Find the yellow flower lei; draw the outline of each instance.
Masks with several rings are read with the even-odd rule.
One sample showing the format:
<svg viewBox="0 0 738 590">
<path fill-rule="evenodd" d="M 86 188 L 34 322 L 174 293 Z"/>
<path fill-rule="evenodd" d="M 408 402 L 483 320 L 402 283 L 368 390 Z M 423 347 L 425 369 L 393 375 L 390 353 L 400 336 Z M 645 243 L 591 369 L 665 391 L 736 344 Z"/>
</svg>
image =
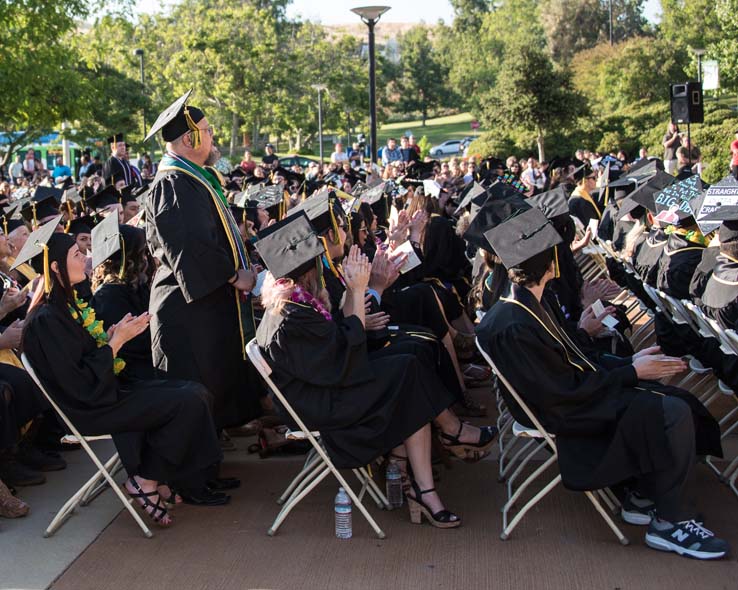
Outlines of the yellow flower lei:
<svg viewBox="0 0 738 590">
<path fill-rule="evenodd" d="M 96 319 L 95 312 L 89 305 L 80 299 L 75 290 L 75 303 L 79 311 L 78 311 L 68 304 L 68 308 L 72 316 L 80 325 L 86 329 L 96 342 L 98 348 L 102 347 L 108 344 L 108 336 L 104 329 L 102 321 Z M 124 369 L 126 362 L 120 358 L 115 357 L 113 361 L 114 374 L 117 375 Z"/>
</svg>

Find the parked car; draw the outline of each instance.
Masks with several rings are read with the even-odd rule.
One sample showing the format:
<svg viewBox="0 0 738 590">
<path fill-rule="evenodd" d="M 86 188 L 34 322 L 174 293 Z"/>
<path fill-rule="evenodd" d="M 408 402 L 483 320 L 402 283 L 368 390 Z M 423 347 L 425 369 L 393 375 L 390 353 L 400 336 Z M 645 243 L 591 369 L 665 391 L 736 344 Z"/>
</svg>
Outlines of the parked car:
<svg viewBox="0 0 738 590">
<path fill-rule="evenodd" d="M 287 155 L 279 158 L 279 165 L 284 168 L 289 169 L 293 166 L 297 165 L 303 168 L 307 168 L 310 163 L 319 163 L 318 159 L 308 157 L 300 155 Z"/>
<path fill-rule="evenodd" d="M 448 140 L 436 146 L 432 146 L 429 153 L 433 157 L 440 157 L 448 155 L 454 155 L 458 154 L 461 150 L 461 141 L 457 139 L 455 140 Z"/>
</svg>

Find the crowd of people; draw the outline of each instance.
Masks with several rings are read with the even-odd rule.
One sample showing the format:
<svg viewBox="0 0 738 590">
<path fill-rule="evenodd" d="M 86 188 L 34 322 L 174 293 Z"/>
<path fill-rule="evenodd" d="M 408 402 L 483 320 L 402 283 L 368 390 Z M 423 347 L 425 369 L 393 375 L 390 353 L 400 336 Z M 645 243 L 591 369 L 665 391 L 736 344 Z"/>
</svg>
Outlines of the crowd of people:
<svg viewBox="0 0 738 590">
<path fill-rule="evenodd" d="M 224 452 L 264 414 L 282 414 L 245 355 L 245 344 L 255 338 L 273 371 L 273 380 L 310 429 L 319 430 L 328 453 L 338 468 L 362 467 L 383 458 L 399 467 L 412 521 L 452 529 L 463 523 L 460 515 L 446 507 L 434 485 L 433 437 L 444 452 L 471 462 L 487 455 L 498 434 L 495 426 L 472 426 L 462 418 L 489 414 L 467 391 L 477 385 L 492 388 L 492 373 L 475 347 L 477 341 L 557 441 L 563 484 L 576 491 L 610 487 L 622 502 L 625 521 L 646 526 L 648 546 L 704 559 L 725 556 L 729 546 L 709 529 L 689 501 L 688 487 L 697 456 L 722 456 L 719 424 L 692 393 L 662 383 L 687 369 L 682 358 L 692 354 L 736 391 L 738 372 L 720 348 L 669 322 L 644 293 L 644 282 L 681 299 L 691 298 L 727 329 L 738 322 L 738 214 L 729 207 L 718 207 L 709 232 L 696 218 L 707 187 L 699 178 L 700 154 L 670 124 L 663 159 L 581 151 L 553 160 L 454 157 L 442 162 L 423 157 L 412 138 L 390 139 L 382 150 L 381 165 L 365 162 L 358 142 L 348 152 L 338 143 L 328 162 L 284 167 L 271 144 L 260 162 L 248 150 L 239 166 L 224 165 L 204 111 L 188 104 L 189 92 L 159 116 L 149 135 L 161 134 L 167 150 L 155 165 L 148 156 L 133 164 L 121 133 L 109 137 L 111 157 L 86 159 L 76 172 L 61 163 L 47 174 L 30 153 L 12 169 L 2 191 L 0 358 L 0 516 L 17 517 L 29 511 L 14 489 L 44 482 L 44 471 L 65 468 L 59 440 L 64 431 L 17 359 L 23 351 L 46 389 L 84 435 L 112 434 L 127 473 L 126 491 L 155 524 L 173 525 L 172 505 L 182 502 L 213 507 L 226 504 L 239 479 L 219 477 Z M 627 288 L 655 310 L 657 345 L 635 351 L 628 317 L 612 301 Z M 584 280 L 576 258 L 595 239 L 612 246 L 607 279 Z M 501 393 L 517 421 L 532 426 L 501 384 Z"/>
</svg>

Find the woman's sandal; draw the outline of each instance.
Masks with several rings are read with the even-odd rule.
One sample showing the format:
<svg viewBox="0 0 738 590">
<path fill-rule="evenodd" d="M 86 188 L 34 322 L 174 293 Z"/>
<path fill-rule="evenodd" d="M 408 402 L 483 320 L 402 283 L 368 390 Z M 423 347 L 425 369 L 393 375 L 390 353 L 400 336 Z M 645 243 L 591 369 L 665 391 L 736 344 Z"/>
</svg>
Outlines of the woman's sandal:
<svg viewBox="0 0 738 590">
<path fill-rule="evenodd" d="M 412 479 L 411 484 L 414 497 L 406 492 L 406 496 L 410 513 L 411 522 L 415 524 L 422 524 L 422 518 L 424 515 L 431 525 L 438 528 L 455 528 L 461 526 L 461 519 L 457 515 L 446 509 L 433 513 L 429 507 L 423 502 L 421 498 L 423 494 L 434 492 L 436 488 L 432 488 L 425 490 L 420 490 L 416 482 Z"/>
<path fill-rule="evenodd" d="M 176 506 L 183 503 L 182 499 L 176 492 L 173 488 L 166 484 L 161 485 L 157 486 L 157 491 L 161 499 L 165 504 L 167 509 L 170 510 Z M 166 492 L 170 492 L 167 494 Z"/>
<path fill-rule="evenodd" d="M 153 523 L 161 527 L 171 527 L 172 521 L 167 509 L 162 504 L 162 499 L 159 495 L 157 490 L 149 492 L 144 492 L 138 483 L 134 478 L 130 478 L 124 483 L 123 488 L 128 496 L 132 498 L 149 518 L 151 519 Z M 153 496 L 157 496 L 157 502 L 154 504 L 149 498 Z M 126 483 L 137 491 L 132 492 Z"/>
<path fill-rule="evenodd" d="M 490 448 L 494 442 L 498 431 L 496 427 L 492 426 L 488 426 L 480 427 L 480 434 L 478 442 L 474 443 L 461 442 L 459 438 L 460 437 L 465 423 L 460 421 L 458 432 L 454 435 L 448 434 L 439 429 L 439 438 L 444 448 L 457 457 L 468 462 L 474 462 L 478 461 L 488 454 Z"/>
</svg>

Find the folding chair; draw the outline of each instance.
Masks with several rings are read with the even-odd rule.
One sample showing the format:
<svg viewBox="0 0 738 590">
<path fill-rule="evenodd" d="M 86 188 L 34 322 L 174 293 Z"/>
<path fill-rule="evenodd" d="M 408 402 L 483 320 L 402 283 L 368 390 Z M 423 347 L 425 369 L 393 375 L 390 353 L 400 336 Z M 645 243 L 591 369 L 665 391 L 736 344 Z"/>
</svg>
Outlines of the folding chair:
<svg viewBox="0 0 738 590">
<path fill-rule="evenodd" d="M 546 431 L 521 397 L 497 367 L 477 339 L 476 343 L 480 352 L 499 379 L 535 427 L 534 429 L 521 428 L 529 437 L 544 439 L 551 452 L 551 456 L 529 476 L 511 496 L 503 509 L 503 531 L 500 536 L 502 540 L 507 540 L 512 532 L 529 510 L 533 507 L 561 482 L 560 472 L 551 480 L 520 509 L 511 521 L 507 522 L 509 512 L 525 490 L 551 466 L 557 463 L 558 455 L 554 437 Z M 584 492 L 601 517 L 617 537 L 621 544 L 628 545 L 629 541 L 602 506 L 596 494 L 602 494 L 608 506 L 612 507 L 613 498 L 608 495 L 612 492 L 602 490 L 592 491 L 588 490 Z"/>
<path fill-rule="evenodd" d="M 282 406 L 288 413 L 300 430 L 302 435 L 312 445 L 312 452 L 308 457 L 301 471 L 278 501 L 284 505 L 267 533 L 273 536 L 294 507 L 312 491 L 328 474 L 332 473 L 357 507 L 380 539 L 384 539 L 386 535 L 374 520 L 362 502 L 329 458 L 325 450 L 318 440 L 319 434 L 308 429 L 271 378 L 272 370 L 261 353 L 257 342 L 255 338 L 246 345 L 247 355 Z M 353 470 L 361 482 L 373 490 L 370 494 L 381 493 L 372 480 L 370 485 L 364 479 L 365 470 Z M 372 479 L 366 474 L 366 480 Z"/>
<path fill-rule="evenodd" d="M 132 516 L 147 538 L 152 538 L 152 533 L 132 504 L 132 500 L 126 497 L 113 478 L 114 475 L 121 466 L 117 451 L 103 464 L 88 443 L 94 440 L 111 439 L 109 435 L 102 436 L 86 437 L 80 433 L 42 385 L 26 355 L 22 353 L 21 361 L 27 372 L 69 429 L 75 439 L 83 448 L 97 468 L 97 472 L 65 503 L 55 516 L 44 533 L 45 538 L 52 536 L 66 521 L 74 512 L 77 507 L 87 505 L 109 485 L 121 502 L 123 506 Z"/>
</svg>

